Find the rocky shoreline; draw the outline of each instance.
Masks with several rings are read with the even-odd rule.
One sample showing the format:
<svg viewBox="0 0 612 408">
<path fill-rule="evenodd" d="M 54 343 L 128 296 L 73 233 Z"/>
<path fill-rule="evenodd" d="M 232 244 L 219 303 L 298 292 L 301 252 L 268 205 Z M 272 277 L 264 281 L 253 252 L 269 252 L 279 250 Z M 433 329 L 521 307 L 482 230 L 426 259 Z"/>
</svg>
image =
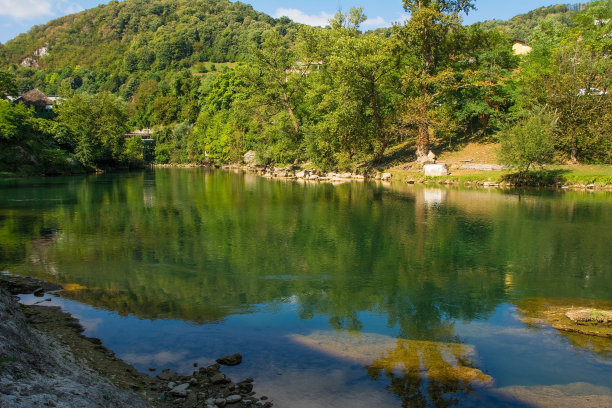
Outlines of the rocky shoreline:
<svg viewBox="0 0 612 408">
<path fill-rule="evenodd" d="M 362 173 L 354 172 L 324 172 L 314 168 L 304 168 L 300 166 L 280 167 L 249 164 L 245 165 L 236 164 L 222 165 L 187 164 L 155 164 L 153 168 L 219 168 L 229 171 L 238 171 L 257 175 L 265 178 L 304 182 L 323 182 L 337 184 L 349 182 L 370 180 L 388 182 L 395 180 L 410 184 L 459 186 L 483 188 L 511 188 L 520 187 L 543 188 L 554 188 L 563 190 L 612 191 L 612 185 L 599 183 L 579 184 L 566 184 L 559 182 L 553 185 L 534 185 L 497 180 L 493 177 L 487 177 L 487 181 L 477 177 L 470 179 L 464 174 L 458 177 L 449 172 L 445 175 L 429 175 L 423 170 L 415 171 L 411 166 L 410 171 L 367 172 L 365 168 Z M 500 171 L 495 165 L 482 165 L 482 168 L 473 168 L 482 176 L 482 171 Z M 458 170 L 466 170 L 458 166 Z"/>
<path fill-rule="evenodd" d="M 51 296 L 59 296 L 60 285 L 34 279 L 2 274 L 0 278 L 0 407 L 30 407 L 34 406 L 71 407 L 191 407 L 213 408 L 220 407 L 250 408 L 273 407 L 266 396 L 257 397 L 253 389 L 253 379 L 249 378 L 236 383 L 221 372 L 221 365 L 237 365 L 243 360 L 239 353 L 219 358 L 216 364 L 198 368 L 195 363 L 192 375 L 183 376 L 166 369 L 154 377 L 142 373 L 118 358 L 97 339 L 83 336 L 83 329 L 77 320 L 57 307 L 35 305 L 27 306 L 18 304 L 17 294 L 32 294 L 41 297 L 41 304 Z"/>
</svg>

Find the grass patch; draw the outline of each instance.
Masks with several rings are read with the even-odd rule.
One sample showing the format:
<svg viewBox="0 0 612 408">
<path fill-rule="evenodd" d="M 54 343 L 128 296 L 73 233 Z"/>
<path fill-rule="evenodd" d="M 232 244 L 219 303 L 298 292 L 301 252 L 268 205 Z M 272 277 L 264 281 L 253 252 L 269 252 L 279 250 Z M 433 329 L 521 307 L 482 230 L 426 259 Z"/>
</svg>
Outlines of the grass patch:
<svg viewBox="0 0 612 408">
<path fill-rule="evenodd" d="M 12 357 L 8 357 L 4 358 L 0 358 L 0 366 L 1 368 L 3 364 L 9 362 L 13 362 L 17 361 L 16 358 Z"/>
</svg>

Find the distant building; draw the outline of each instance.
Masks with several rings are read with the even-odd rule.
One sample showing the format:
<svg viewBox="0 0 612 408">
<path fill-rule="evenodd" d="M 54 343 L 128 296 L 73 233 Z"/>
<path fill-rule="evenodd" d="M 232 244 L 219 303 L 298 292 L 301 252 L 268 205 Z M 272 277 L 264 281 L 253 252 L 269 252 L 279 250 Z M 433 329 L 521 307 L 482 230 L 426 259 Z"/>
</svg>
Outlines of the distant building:
<svg viewBox="0 0 612 408">
<path fill-rule="evenodd" d="M 49 110 L 53 108 L 53 101 L 42 92 L 36 88 L 25 93 L 18 97 L 13 101 L 21 103 L 29 107 L 32 106 L 38 111 Z"/>
<path fill-rule="evenodd" d="M 139 129 L 141 130 L 136 130 L 130 133 L 123 134 L 125 138 L 139 137 L 143 140 L 152 140 L 152 136 L 153 132 L 151 129 Z"/>
<path fill-rule="evenodd" d="M 513 44 L 512 48 L 515 55 L 525 55 L 529 54 L 532 50 L 532 46 L 531 48 L 524 40 L 518 38 L 514 38 L 513 40 Z"/>
<path fill-rule="evenodd" d="M 286 70 L 287 73 L 296 74 L 310 74 L 313 70 L 317 71 L 321 69 L 324 63 L 321 61 L 307 62 L 297 61 L 293 67 Z"/>
</svg>

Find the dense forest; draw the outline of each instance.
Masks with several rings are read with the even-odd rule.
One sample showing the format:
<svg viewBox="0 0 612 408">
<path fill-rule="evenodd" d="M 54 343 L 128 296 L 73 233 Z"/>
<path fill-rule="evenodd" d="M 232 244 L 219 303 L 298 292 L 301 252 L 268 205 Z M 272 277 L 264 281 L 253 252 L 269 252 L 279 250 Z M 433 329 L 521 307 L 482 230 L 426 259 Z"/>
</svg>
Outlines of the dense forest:
<svg viewBox="0 0 612 408">
<path fill-rule="evenodd" d="M 0 47 L 0 172 L 60 173 L 101 168 L 136 167 L 143 164 L 142 141 L 138 138 L 125 139 L 123 135 L 132 129 L 151 128 L 156 142 L 155 159 L 158 163 L 239 163 L 246 151 L 255 150 L 259 163 L 310 163 L 324 170 L 352 170 L 391 165 L 397 161 L 426 160 L 428 152 L 455 148 L 468 141 L 500 141 L 500 160 L 526 172 L 532 165 L 556 162 L 607 163 L 612 159 L 612 105 L 609 91 L 612 80 L 612 0 L 600 0 L 581 5 L 546 7 L 504 22 L 494 21 L 464 26 L 460 16 L 478 5 L 469 0 L 427 1 L 403 0 L 404 7 L 411 17 L 405 24 L 365 33 L 359 28 L 365 17 L 360 8 L 336 15 L 325 29 L 302 26 L 286 18 L 274 19 L 242 3 L 225 0 L 127 0 L 108 4 L 35 27 Z M 37 111 L 9 100 L 33 88 L 61 97 L 53 110 Z M 517 57 L 511 49 L 514 36 L 527 40 L 533 52 Z"/>
</svg>

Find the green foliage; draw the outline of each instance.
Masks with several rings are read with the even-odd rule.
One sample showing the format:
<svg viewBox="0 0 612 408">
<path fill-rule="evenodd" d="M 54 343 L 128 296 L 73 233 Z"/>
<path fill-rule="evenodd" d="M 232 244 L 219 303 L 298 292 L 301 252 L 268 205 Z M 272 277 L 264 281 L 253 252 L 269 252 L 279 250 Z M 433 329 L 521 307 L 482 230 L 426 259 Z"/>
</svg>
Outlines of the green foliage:
<svg viewBox="0 0 612 408">
<path fill-rule="evenodd" d="M 535 29 L 543 20 L 547 20 L 553 24 L 567 27 L 572 24 L 571 20 L 576 11 L 583 9 L 587 5 L 584 3 L 578 3 L 574 5 L 562 4 L 539 8 L 524 14 L 518 15 L 506 21 L 490 20 L 482 23 L 483 28 L 490 30 L 495 30 L 500 31 L 510 38 L 519 38 L 530 42 L 534 38 L 533 34 Z"/>
<path fill-rule="evenodd" d="M 612 87 L 612 65 L 610 61 L 610 53 L 612 49 L 612 8 L 604 6 L 611 5 L 610 1 L 595 2 L 585 10 L 575 15 L 573 29 L 564 29 L 546 22 L 542 23 L 537 31 L 537 37 L 533 44 L 533 52 L 526 58 L 521 75 L 522 91 L 519 96 L 519 104 L 524 109 L 542 106 L 558 117 L 555 137 L 556 147 L 564 157 L 575 162 L 604 162 L 611 159 L 612 145 L 612 98 L 610 94 Z"/>
<path fill-rule="evenodd" d="M 8 96 L 15 96 L 18 94 L 18 90 L 14 74 L 6 71 L 0 70 L 0 98 L 4 99 Z"/>
<path fill-rule="evenodd" d="M 488 22 L 467 27 L 461 25 L 461 14 L 471 11 L 475 2 L 468 0 L 428 1 L 406 0 L 402 3 L 412 18 L 404 25 L 362 34 L 359 27 L 366 17 L 359 7 L 336 15 L 325 29 L 296 25 L 286 18 L 275 20 L 239 2 L 224 0 L 134 0 L 112 3 L 53 21 L 7 42 L 2 51 L 6 71 L 0 71 L 0 95 L 21 93 L 37 87 L 48 94 L 58 94 L 66 98 L 55 113 L 35 114 L 20 106 L 0 105 L 0 139 L 32 155 L 35 150 L 55 164 L 62 154 L 90 168 L 139 165 L 144 161 L 142 141 L 124 139 L 122 135 L 130 129 L 154 128 L 155 132 L 155 158 L 160 163 L 239 162 L 247 150 L 256 150 L 262 163 L 310 162 L 325 170 L 353 170 L 362 165 L 384 166 L 399 151 L 405 161 L 414 153 L 399 147 L 416 145 L 416 158 L 424 158 L 430 149 L 451 149 L 464 142 L 493 140 L 497 133 L 509 141 L 536 125 L 523 118 L 510 128 L 507 124 L 517 116 L 556 116 L 552 138 L 557 158 L 599 163 L 612 160 L 611 43 L 610 0 L 593 1 L 586 6 L 542 8 L 502 24 Z M 529 39 L 534 52 L 520 58 L 512 54 L 510 33 Z M 26 57 L 33 59 L 32 68 L 19 65 Z"/>
<path fill-rule="evenodd" d="M 122 161 L 125 149 L 125 140 L 123 135 L 128 131 L 127 124 L 127 106 L 109 93 L 103 93 L 98 95 L 76 94 L 63 102 L 57 109 L 58 121 L 66 125 L 76 140 L 75 154 L 79 161 L 88 167 L 105 167 Z"/>
<path fill-rule="evenodd" d="M 144 160 L 143 156 L 144 148 L 142 139 L 139 137 L 131 137 L 126 141 L 125 145 L 125 149 L 123 154 L 122 161 L 126 163 L 129 167 L 134 168 L 140 168 L 144 164 Z"/>
<path fill-rule="evenodd" d="M 552 161 L 555 153 L 553 135 L 555 118 L 551 115 L 546 113 L 543 110 L 538 112 L 529 112 L 515 124 L 500 134 L 500 139 L 501 145 L 499 154 L 501 162 L 516 167 L 522 172 L 527 173 L 532 165 L 537 165 L 542 166 Z"/>
</svg>

